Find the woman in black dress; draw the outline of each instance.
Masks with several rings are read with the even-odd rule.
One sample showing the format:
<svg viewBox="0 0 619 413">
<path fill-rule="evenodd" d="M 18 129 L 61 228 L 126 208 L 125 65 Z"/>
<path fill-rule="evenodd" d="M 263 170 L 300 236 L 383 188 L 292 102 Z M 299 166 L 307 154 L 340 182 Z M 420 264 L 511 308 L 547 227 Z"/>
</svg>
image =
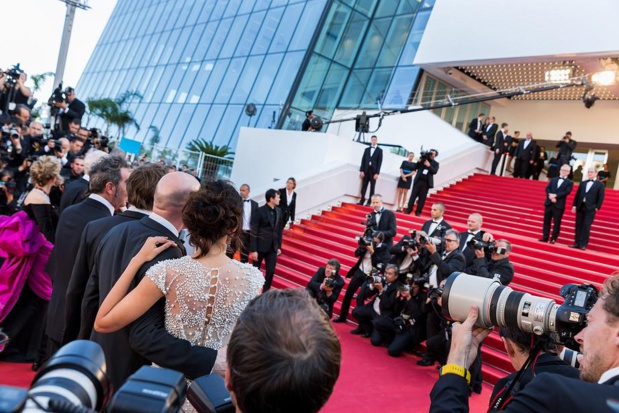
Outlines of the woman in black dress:
<svg viewBox="0 0 619 413">
<path fill-rule="evenodd" d="M 403 161 L 400 167 L 400 177 L 398 181 L 396 195 L 396 211 L 401 212 L 405 206 L 407 198 L 407 194 L 411 186 L 413 178 L 415 171 L 413 170 L 414 164 L 414 153 L 410 152 L 408 156 L 407 160 Z"/>
</svg>

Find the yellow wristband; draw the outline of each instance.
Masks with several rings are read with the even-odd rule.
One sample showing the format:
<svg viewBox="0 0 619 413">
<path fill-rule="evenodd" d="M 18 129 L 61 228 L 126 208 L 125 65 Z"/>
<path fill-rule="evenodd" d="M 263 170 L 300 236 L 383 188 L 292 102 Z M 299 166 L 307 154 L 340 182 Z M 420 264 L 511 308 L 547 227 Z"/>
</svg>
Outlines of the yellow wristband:
<svg viewBox="0 0 619 413">
<path fill-rule="evenodd" d="M 440 375 L 442 376 L 446 374 L 454 374 L 459 376 L 465 378 L 467 385 L 470 385 L 471 375 L 469 371 L 463 367 L 455 364 L 448 364 L 443 366 L 440 370 Z"/>
</svg>

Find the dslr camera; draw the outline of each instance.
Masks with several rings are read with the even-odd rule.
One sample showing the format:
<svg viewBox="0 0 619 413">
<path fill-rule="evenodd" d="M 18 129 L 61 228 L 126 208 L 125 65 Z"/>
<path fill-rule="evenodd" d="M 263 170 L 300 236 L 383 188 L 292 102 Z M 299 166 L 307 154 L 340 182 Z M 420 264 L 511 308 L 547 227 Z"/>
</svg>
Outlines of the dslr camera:
<svg viewBox="0 0 619 413">
<path fill-rule="evenodd" d="M 447 278 L 443 294 L 443 313 L 449 319 L 462 322 L 467 318 L 470 307 L 474 305 L 481 309 L 476 325 L 486 328 L 494 326 L 505 327 L 514 327 L 526 332 L 532 332 L 539 335 L 553 332 L 558 334 L 560 343 L 577 351 L 579 347 L 574 338 L 586 325 L 586 316 L 597 300 L 598 291 L 595 286 L 587 284 L 567 284 L 560 289 L 560 295 L 566 300 L 560 306 L 553 300 L 515 291 L 496 280 L 478 277 L 462 273 L 454 273 Z"/>
<path fill-rule="evenodd" d="M 443 244 L 443 239 L 439 237 L 433 237 L 425 235 L 420 235 L 419 238 L 419 244 L 426 244 L 430 243 L 438 246 Z"/>
<path fill-rule="evenodd" d="M 406 238 L 402 239 L 402 242 L 405 248 L 418 249 L 419 249 L 420 244 L 417 240 L 417 231 L 415 230 L 410 230 L 409 233 L 410 234 L 410 238 Z"/>
<path fill-rule="evenodd" d="M 330 288 L 334 288 L 336 284 L 335 279 L 331 278 L 332 277 L 328 277 L 324 279 L 324 283 L 326 287 Z"/>
<path fill-rule="evenodd" d="M 4 71 L 4 73 L 6 76 L 5 82 L 8 87 L 13 87 L 17 82 L 20 76 L 23 71 L 20 67 L 20 66 L 19 62 L 17 64 L 10 68 Z"/>
<path fill-rule="evenodd" d="M 378 267 L 373 267 L 370 273 L 370 275 L 368 275 L 368 283 L 372 284 L 375 283 L 381 283 L 383 284 L 387 281 L 382 273 L 384 265 L 380 263 L 376 266 Z"/>
<path fill-rule="evenodd" d="M 486 242 L 475 238 L 471 238 L 467 243 L 467 247 L 480 250 L 484 249 L 490 252 L 494 252 L 495 248 L 494 241 L 492 241 Z"/>
</svg>

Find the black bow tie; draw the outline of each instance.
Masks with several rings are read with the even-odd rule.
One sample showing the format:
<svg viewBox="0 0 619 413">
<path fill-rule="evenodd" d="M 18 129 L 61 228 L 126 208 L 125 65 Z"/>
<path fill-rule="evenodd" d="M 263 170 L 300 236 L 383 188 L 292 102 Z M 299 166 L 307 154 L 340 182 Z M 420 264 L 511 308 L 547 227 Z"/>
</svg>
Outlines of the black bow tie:
<svg viewBox="0 0 619 413">
<path fill-rule="evenodd" d="M 248 203 L 249 202 L 252 200 L 244 200 L 244 202 Z"/>
<path fill-rule="evenodd" d="M 468 234 L 471 235 L 476 235 L 476 233 L 469 231 L 468 230 Z"/>
<path fill-rule="evenodd" d="M 439 221 L 432 221 L 432 223 L 439 224 Z"/>
</svg>

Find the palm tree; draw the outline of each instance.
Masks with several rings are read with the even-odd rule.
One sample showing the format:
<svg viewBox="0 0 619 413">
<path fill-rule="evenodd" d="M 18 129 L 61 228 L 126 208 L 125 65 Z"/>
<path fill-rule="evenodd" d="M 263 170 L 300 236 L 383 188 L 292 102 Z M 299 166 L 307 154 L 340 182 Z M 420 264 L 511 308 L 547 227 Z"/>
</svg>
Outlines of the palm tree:
<svg viewBox="0 0 619 413">
<path fill-rule="evenodd" d="M 228 145 L 219 146 L 207 141 L 203 138 L 199 138 L 189 142 L 186 147 L 188 151 L 198 152 L 202 152 L 207 155 L 214 156 L 222 158 L 231 158 L 235 154 Z"/>
<path fill-rule="evenodd" d="M 49 76 L 54 76 L 54 72 L 46 72 L 44 73 L 31 75 L 30 78 L 32 80 L 33 84 L 33 94 L 36 93 L 41 90 L 42 85 L 46 80 Z"/>
<path fill-rule="evenodd" d="M 87 102 L 89 113 L 103 120 L 106 125 L 106 134 L 109 134 L 111 125 L 117 126 L 118 138 L 125 134 L 126 127 L 133 124 L 139 132 L 140 126 L 129 110 L 125 109 L 124 105 L 133 99 L 142 100 L 142 95 L 136 91 L 126 91 L 114 99 L 108 98 L 88 99 Z"/>
</svg>

